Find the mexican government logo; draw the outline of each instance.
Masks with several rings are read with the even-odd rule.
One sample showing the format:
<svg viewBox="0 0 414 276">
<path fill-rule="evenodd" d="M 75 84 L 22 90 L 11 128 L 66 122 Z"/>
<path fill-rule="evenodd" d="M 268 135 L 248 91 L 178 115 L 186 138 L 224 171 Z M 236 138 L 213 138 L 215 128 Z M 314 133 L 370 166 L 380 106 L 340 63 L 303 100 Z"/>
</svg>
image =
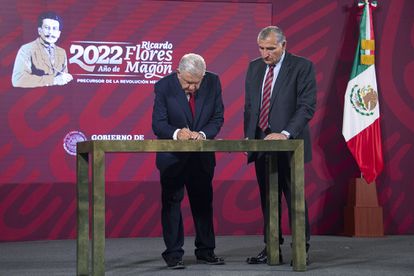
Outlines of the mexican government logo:
<svg viewBox="0 0 414 276">
<path fill-rule="evenodd" d="M 76 146 L 77 142 L 82 142 L 87 140 L 86 136 L 81 132 L 79 131 L 71 131 L 64 137 L 63 142 L 63 146 L 66 152 L 71 155 L 76 155 Z"/>
<path fill-rule="evenodd" d="M 370 116 L 374 114 L 374 110 L 378 103 L 378 93 L 369 85 L 361 87 L 360 88 L 357 84 L 352 87 L 350 95 L 350 100 L 352 105 L 357 112 L 362 115 L 366 116 Z"/>
<path fill-rule="evenodd" d="M 66 152 L 70 155 L 74 156 L 77 154 L 76 149 L 78 141 L 79 142 L 87 141 L 88 140 L 85 134 L 80 131 L 71 131 L 67 133 L 63 139 L 63 147 Z M 145 136 L 142 134 L 92 134 L 89 140 L 93 140 L 124 141 L 134 141 L 145 140 Z"/>
</svg>

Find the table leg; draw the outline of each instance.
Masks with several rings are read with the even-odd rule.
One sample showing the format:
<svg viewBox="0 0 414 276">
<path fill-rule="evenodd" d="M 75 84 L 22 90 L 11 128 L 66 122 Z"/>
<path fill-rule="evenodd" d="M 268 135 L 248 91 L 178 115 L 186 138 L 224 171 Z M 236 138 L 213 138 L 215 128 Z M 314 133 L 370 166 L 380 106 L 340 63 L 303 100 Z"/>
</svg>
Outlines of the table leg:
<svg viewBox="0 0 414 276">
<path fill-rule="evenodd" d="M 105 248 L 105 157 L 104 152 L 96 149 L 92 153 L 93 158 L 92 175 L 92 188 L 93 192 L 92 205 L 92 275 L 105 275 L 105 264 L 104 260 Z"/>
<path fill-rule="evenodd" d="M 267 227 L 266 232 L 266 244 L 268 261 L 268 265 L 279 265 L 279 222 L 279 211 L 278 207 L 279 203 L 278 192 L 278 177 L 277 158 L 277 154 L 266 154 L 266 185 L 267 189 L 266 196 L 266 205 L 267 211 L 266 218 L 266 222 Z"/>
<path fill-rule="evenodd" d="M 303 143 L 294 151 L 291 161 L 291 192 L 292 222 L 292 254 L 293 270 L 298 271 L 306 271 L 306 254 L 305 223 L 305 208 L 304 185 L 304 156 Z"/>
<path fill-rule="evenodd" d="M 77 218 L 77 275 L 89 275 L 89 197 L 88 193 L 89 185 L 89 153 L 78 153 L 77 156 L 77 212 L 78 215 Z"/>
</svg>

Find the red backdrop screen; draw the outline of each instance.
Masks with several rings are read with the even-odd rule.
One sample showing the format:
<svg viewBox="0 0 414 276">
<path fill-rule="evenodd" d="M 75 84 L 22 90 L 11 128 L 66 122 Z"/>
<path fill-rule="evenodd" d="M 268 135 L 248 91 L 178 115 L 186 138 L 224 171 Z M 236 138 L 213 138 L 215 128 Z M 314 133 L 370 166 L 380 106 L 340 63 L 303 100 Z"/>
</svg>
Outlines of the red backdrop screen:
<svg viewBox="0 0 414 276">
<path fill-rule="evenodd" d="M 155 139 L 151 127 L 154 82 L 175 69 L 183 53 L 193 52 L 203 55 L 209 70 L 219 74 L 222 83 L 226 122 L 217 138 L 224 139 L 243 139 L 244 78 L 249 61 L 259 55 L 256 43 L 257 34 L 262 27 L 273 23 L 283 28 L 287 37 L 287 51 L 311 59 L 315 65 L 317 81 L 317 108 L 310 125 L 312 138 L 313 160 L 305 166 L 305 184 L 312 234 L 343 234 L 344 219 L 343 212 L 347 202 L 349 183 L 361 175 L 346 145 L 341 133 L 345 89 L 349 79 L 358 38 L 360 11 L 355 0 L 250 1 L 240 0 L 134 1 L 130 0 L 74 1 L 18 1 L 4 0 L 0 13 L 0 241 L 74 238 L 76 231 L 76 165 L 73 145 L 81 139 Z M 408 0 L 378 1 L 378 7 L 372 13 L 375 36 L 375 54 L 385 168 L 377 180 L 378 200 L 383 209 L 385 234 L 414 234 L 414 201 L 410 198 L 414 192 L 412 162 L 414 158 L 413 90 L 414 38 L 414 1 Z M 159 172 L 155 169 L 155 154 L 108 154 L 106 161 L 106 234 L 111 237 L 161 236 Z M 263 223 L 253 166 L 247 166 L 245 156 L 240 153 L 218 153 L 214 182 L 214 222 L 217 235 L 261 234 Z M 40 13 L 49 10 L 57 12 L 63 19 L 63 27 L 57 45 L 65 50 L 68 60 L 68 69 L 75 79 L 66 85 L 30 88 L 12 87 L 12 74 L 16 56 L 21 46 L 34 40 L 38 37 L 37 18 Z M 186 234 L 193 234 L 193 223 L 187 198 L 181 203 Z M 287 210 L 283 208 L 282 231 L 289 233 Z"/>
</svg>

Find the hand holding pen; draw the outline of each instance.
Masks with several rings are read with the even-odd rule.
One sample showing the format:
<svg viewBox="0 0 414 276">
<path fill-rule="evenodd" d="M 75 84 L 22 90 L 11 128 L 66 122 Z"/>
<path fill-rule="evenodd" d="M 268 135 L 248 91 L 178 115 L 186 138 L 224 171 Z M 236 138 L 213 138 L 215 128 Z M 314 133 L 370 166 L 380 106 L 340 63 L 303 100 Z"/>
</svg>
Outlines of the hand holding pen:
<svg viewBox="0 0 414 276">
<path fill-rule="evenodd" d="M 54 78 L 53 84 L 56 85 L 64 85 L 68 83 L 73 80 L 73 76 L 70 74 L 66 72 L 64 72 L 65 67 L 61 70 L 60 71 L 53 67 L 54 71 L 57 72 L 57 73 Z"/>
<path fill-rule="evenodd" d="M 195 131 L 191 131 L 188 126 L 187 127 L 180 129 L 177 134 L 177 139 L 180 140 L 204 140 L 204 136 L 200 133 Z"/>
<path fill-rule="evenodd" d="M 191 136 L 191 130 L 187 127 L 180 129 L 177 134 L 177 139 L 180 140 L 189 140 Z"/>
</svg>

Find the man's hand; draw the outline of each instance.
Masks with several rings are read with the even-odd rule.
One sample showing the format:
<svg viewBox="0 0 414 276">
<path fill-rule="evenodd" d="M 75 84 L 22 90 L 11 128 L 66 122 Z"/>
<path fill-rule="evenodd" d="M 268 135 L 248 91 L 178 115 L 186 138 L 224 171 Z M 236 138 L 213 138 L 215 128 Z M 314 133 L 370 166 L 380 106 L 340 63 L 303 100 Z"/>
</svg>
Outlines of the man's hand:
<svg viewBox="0 0 414 276">
<path fill-rule="evenodd" d="M 281 133 L 271 133 L 267 135 L 264 139 L 265 140 L 287 140 L 288 138 L 285 134 Z"/>
<path fill-rule="evenodd" d="M 56 85 L 64 85 L 73 80 L 73 76 L 71 74 L 67 73 L 61 73 L 55 77 L 54 80 L 53 84 Z"/>
<path fill-rule="evenodd" d="M 193 132 L 195 131 L 191 132 L 190 140 L 203 140 L 205 139 L 203 135 L 201 133 L 197 132 Z"/>
<path fill-rule="evenodd" d="M 179 130 L 177 134 L 177 140 L 205 140 L 205 137 L 201 133 L 189 130 L 188 128 L 183 128 Z"/>
<path fill-rule="evenodd" d="M 191 139 L 192 132 L 187 128 L 183 128 L 179 130 L 177 134 L 177 139 L 180 140 L 187 140 Z"/>
</svg>

